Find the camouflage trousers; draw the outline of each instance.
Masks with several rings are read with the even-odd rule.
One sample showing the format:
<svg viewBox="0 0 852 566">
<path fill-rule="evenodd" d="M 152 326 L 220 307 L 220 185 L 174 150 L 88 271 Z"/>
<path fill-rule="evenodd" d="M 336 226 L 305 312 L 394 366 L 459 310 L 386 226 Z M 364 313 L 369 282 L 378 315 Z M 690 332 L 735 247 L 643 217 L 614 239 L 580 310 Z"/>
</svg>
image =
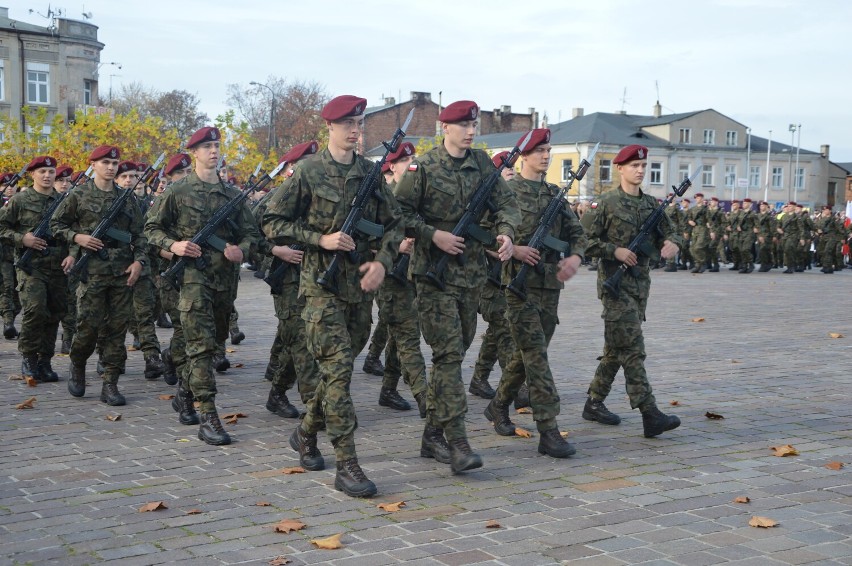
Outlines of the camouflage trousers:
<svg viewBox="0 0 852 566">
<path fill-rule="evenodd" d="M 278 366 L 272 381 L 272 386 L 283 392 L 290 389 L 296 384 L 305 407 L 314 396 L 320 380 L 319 369 L 312 355 L 308 350 L 305 331 L 305 322 L 301 317 L 305 302 L 298 298 L 298 282 L 284 285 L 281 295 L 273 295 L 275 313 L 278 320 L 277 332 L 271 356 L 275 356 Z"/>
<path fill-rule="evenodd" d="M 442 292 L 422 277 L 416 280 L 417 307 L 423 336 L 432 349 L 432 367 L 428 385 L 427 422 L 431 425 L 444 429 L 447 440 L 466 438 L 466 431 L 464 419 L 467 409 L 466 395 L 461 368 L 464 357 L 475 336 L 480 287 L 466 288 L 449 285 Z"/>
<path fill-rule="evenodd" d="M 17 315 L 22 309 L 17 289 L 16 272 L 13 261 L 3 259 L 0 263 L 0 277 L 2 277 L 0 289 L 0 313 L 3 317 L 4 323 L 12 323 Z"/>
<path fill-rule="evenodd" d="M 77 327 L 72 343 L 69 357 L 74 365 L 83 367 L 97 346 L 101 353 L 101 361 L 104 367 L 103 380 L 107 383 L 117 383 L 121 369 L 124 367 L 127 355 L 124 343 L 132 308 L 132 288 L 127 286 L 127 275 L 90 275 L 87 283 L 79 282 L 77 292 Z"/>
<path fill-rule="evenodd" d="M 773 265 L 772 254 L 773 243 L 772 242 L 772 238 L 764 235 L 764 243 L 762 244 L 758 243 L 758 260 L 762 267 L 764 265 L 770 266 Z"/>
<path fill-rule="evenodd" d="M 184 341 L 185 363 L 181 376 L 184 382 L 189 388 L 200 405 L 201 413 L 215 412 L 215 396 L 217 392 L 212 366 L 212 357 L 218 343 L 223 343 L 228 333 L 228 325 L 233 303 L 233 289 L 216 290 L 200 283 L 184 283 L 181 288 L 177 309 L 180 313 L 181 324 Z M 180 356 L 177 350 L 173 352 Z"/>
<path fill-rule="evenodd" d="M 76 297 L 78 284 L 78 280 L 74 278 L 65 277 L 66 283 L 66 308 L 65 313 L 61 319 L 63 340 L 72 340 L 76 330 L 77 307 L 76 302 Z"/>
<path fill-rule="evenodd" d="M 385 369 L 382 386 L 396 391 L 401 375 L 414 396 L 427 392 L 425 361 L 420 348 L 421 337 L 419 321 L 415 305 L 416 299 L 414 285 L 409 282 L 402 283 L 391 277 L 387 277 L 378 293 L 379 313 L 380 324 L 383 317 L 387 327 L 388 340 L 385 358 Z"/>
<path fill-rule="evenodd" d="M 800 249 L 799 240 L 792 238 L 784 238 L 782 241 L 784 264 L 790 269 L 794 270 L 798 267 L 800 259 Z"/>
<path fill-rule="evenodd" d="M 142 276 L 135 284 L 133 288 L 133 314 L 130 324 L 130 330 L 139 340 L 143 351 L 146 356 L 160 353 L 160 344 L 156 334 L 155 323 L 156 300 L 155 296 L 156 290 L 151 276 Z"/>
<path fill-rule="evenodd" d="M 548 358 L 548 348 L 556 327 L 559 322 L 557 314 L 560 290 L 529 288 L 525 302 L 507 291 L 507 309 L 506 316 L 515 346 L 511 358 L 500 379 L 496 397 L 497 402 L 507 405 L 514 401 L 521 386 L 526 381 L 529 387 L 530 403 L 538 430 L 543 431 L 557 428 L 556 417 L 560 412 L 560 399 L 555 385 Z"/>
<path fill-rule="evenodd" d="M 645 318 L 647 298 L 641 299 L 626 293 L 623 288 L 619 297 L 614 299 L 606 295 L 602 298 L 604 326 L 604 349 L 594 376 L 588 390 L 589 397 L 602 401 L 609 395 L 614 379 L 620 368 L 624 369 L 626 389 L 632 408 L 643 410 L 656 404 L 644 365 L 646 356 L 641 325 Z"/>
<path fill-rule="evenodd" d="M 180 316 L 180 311 L 177 309 L 180 296 L 179 291 L 170 286 L 164 279 L 160 278 L 157 283 L 161 302 L 163 309 L 169 316 L 173 325 L 173 331 L 169 346 L 171 357 L 176 369 L 176 374 L 181 381 L 182 379 L 182 373 L 187 359 L 185 349 L 185 341 Z"/>
<path fill-rule="evenodd" d="M 22 305 L 21 331 L 18 340 L 18 350 L 24 355 L 42 354 L 52 358 L 55 351 L 55 345 L 59 322 L 67 309 L 66 277 L 61 270 L 41 270 L 33 268 L 31 276 L 22 271 L 18 273 L 18 288 Z"/>
<path fill-rule="evenodd" d="M 709 256 L 709 250 L 710 240 L 709 235 L 706 229 L 697 226 L 693 228 L 691 244 L 691 252 L 696 266 L 701 266 L 706 264 Z"/>
<path fill-rule="evenodd" d="M 377 323 L 373 331 L 368 350 L 368 355 L 378 358 L 386 347 L 390 347 L 388 343 L 389 339 L 388 326 L 386 317 L 386 313 L 383 314 L 379 297 L 381 293 L 381 289 L 377 295 L 377 302 L 379 305 L 379 313 Z M 389 355 L 386 352 L 386 365 L 388 362 Z M 383 285 L 387 284 L 387 279 Z"/>
<path fill-rule="evenodd" d="M 506 317 L 507 301 L 504 291 L 491 284 L 486 284 L 481 293 L 478 310 L 484 321 L 489 324 L 483 336 L 473 375 L 473 379 L 487 380 L 494 366 L 495 362 L 499 362 L 500 369 L 504 372 L 515 349 L 509 322 Z"/>
<path fill-rule="evenodd" d="M 306 432 L 313 434 L 317 432 L 324 416 L 328 438 L 334 447 L 338 461 L 356 457 L 354 433 L 358 425 L 350 393 L 354 359 L 366 345 L 372 321 L 372 295 L 358 303 L 347 303 L 334 296 L 307 297 L 302 317 L 305 322 L 305 332 L 308 349 L 316 361 L 319 369 L 320 380 L 314 396 L 307 405 L 307 412 L 301 425 Z"/>
</svg>

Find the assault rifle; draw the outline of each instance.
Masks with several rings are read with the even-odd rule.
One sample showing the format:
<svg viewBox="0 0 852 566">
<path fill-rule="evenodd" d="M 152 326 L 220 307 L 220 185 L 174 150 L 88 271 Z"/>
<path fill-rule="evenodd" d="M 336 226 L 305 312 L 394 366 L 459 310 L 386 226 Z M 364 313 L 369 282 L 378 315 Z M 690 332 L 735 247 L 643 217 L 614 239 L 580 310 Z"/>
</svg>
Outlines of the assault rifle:
<svg viewBox="0 0 852 566">
<path fill-rule="evenodd" d="M 518 157 L 524 150 L 532 135 L 532 130 L 522 141 L 519 146 L 514 147 L 503 159 L 500 165 L 485 178 L 478 186 L 452 232 L 454 236 L 465 238 L 469 236 L 488 246 L 493 245 L 495 239 L 491 233 L 479 227 L 479 222 L 487 207 L 491 210 L 497 208 L 491 200 L 491 194 L 499 179 L 504 168 L 508 166 L 513 166 Z M 433 262 L 426 275 L 427 280 L 432 284 L 442 290 L 446 289 L 445 276 L 451 255 L 439 250 L 440 254 L 439 260 Z M 454 256 L 460 265 L 464 264 L 465 259 L 462 253 Z"/>
<path fill-rule="evenodd" d="M 649 255 L 645 248 L 652 234 L 660 232 L 659 225 L 665 215 L 665 211 L 675 197 L 682 197 L 703 169 L 700 164 L 691 178 L 686 178 L 677 186 L 671 186 L 674 192 L 667 197 L 646 219 L 627 247 L 627 249 L 637 255 Z M 641 273 L 636 265 L 631 267 L 621 263 L 616 271 L 603 282 L 603 287 L 610 296 L 614 298 L 619 297 L 621 281 L 626 272 L 635 277 Z"/>
<path fill-rule="evenodd" d="M 120 214 L 124 213 L 125 204 L 133 194 L 139 183 L 146 183 L 155 171 L 160 167 L 166 156 L 164 151 L 153 165 L 148 166 L 133 186 L 123 191 L 118 197 L 114 199 L 110 207 L 99 223 L 91 233 L 91 237 L 101 240 L 108 237 L 126 244 L 131 243 L 131 234 L 113 227 Z M 105 247 L 96 252 L 85 250 L 83 254 L 69 271 L 69 276 L 77 277 L 85 284 L 88 280 L 87 266 L 93 254 L 97 254 L 100 259 L 107 260 L 109 256 Z"/>
<path fill-rule="evenodd" d="M 269 285 L 273 294 L 280 294 L 283 288 L 283 281 L 284 277 L 290 268 L 300 269 L 300 264 L 294 264 L 284 261 L 277 257 L 274 257 L 267 275 L 263 280 Z M 293 250 L 298 251 L 305 251 L 305 246 L 300 244 L 288 246 Z"/>
<path fill-rule="evenodd" d="M 14 174 L 10 180 L 0 189 L 0 195 L 5 196 L 5 191 L 10 188 L 15 188 L 20 180 L 26 172 L 27 165 L 23 165 L 25 166 L 19 172 Z"/>
<path fill-rule="evenodd" d="M 369 172 L 364 178 L 351 204 L 350 210 L 340 230 L 345 234 L 354 238 L 358 232 L 379 238 L 383 236 L 384 230 L 383 226 L 368 221 L 363 218 L 364 211 L 375 192 L 376 187 L 381 178 L 381 169 L 389 154 L 396 152 L 414 115 L 414 109 L 412 108 L 401 128 L 397 129 L 390 141 L 381 143 L 385 148 L 385 153 L 373 166 Z M 317 277 L 316 283 L 333 294 L 338 294 L 338 284 L 337 279 L 341 263 L 346 255 L 351 263 L 357 263 L 360 259 L 359 254 L 355 251 L 348 252 L 336 251 L 327 269 Z"/>
<path fill-rule="evenodd" d="M 44 240 L 52 236 L 49 226 L 50 221 L 59 206 L 67 197 L 74 188 L 81 182 L 87 181 L 90 177 L 92 173 L 92 165 L 84 172 L 80 172 L 73 181 L 68 190 L 58 196 L 44 212 L 37 226 L 32 232 L 33 236 Z M 33 255 L 37 253 L 44 257 L 51 253 L 47 247 L 41 250 L 37 250 L 33 248 L 27 248 L 15 264 L 16 267 L 22 270 L 29 275 L 33 272 L 30 265 Z"/>
<path fill-rule="evenodd" d="M 263 175 L 259 182 L 248 186 L 235 197 L 219 207 L 204 227 L 191 238 L 192 243 L 219 251 L 224 252 L 227 243 L 215 234 L 219 228 L 231 219 L 231 217 L 254 191 L 262 189 L 271 182 L 283 168 L 283 163 L 269 173 Z M 161 277 L 176 290 L 180 290 L 185 269 L 188 262 L 193 261 L 196 269 L 203 270 L 208 267 L 209 263 L 203 254 L 193 260 L 183 255 L 174 261 L 165 272 L 161 273 Z"/>
<path fill-rule="evenodd" d="M 550 230 L 558 217 L 570 214 L 565 209 L 564 204 L 570 188 L 574 180 L 581 181 L 593 163 L 600 144 L 598 142 L 587 159 L 583 159 L 579 165 L 576 173 L 569 171 L 567 183 L 550 201 L 540 216 L 538 227 L 526 245 L 535 249 L 543 256 L 533 268 L 541 275 L 544 271 L 543 255 L 546 248 L 562 254 L 566 257 L 570 252 L 570 244 L 560 240 L 550 235 Z M 526 280 L 531 266 L 525 263 L 507 287 L 510 291 L 522 300 L 526 300 Z"/>
</svg>

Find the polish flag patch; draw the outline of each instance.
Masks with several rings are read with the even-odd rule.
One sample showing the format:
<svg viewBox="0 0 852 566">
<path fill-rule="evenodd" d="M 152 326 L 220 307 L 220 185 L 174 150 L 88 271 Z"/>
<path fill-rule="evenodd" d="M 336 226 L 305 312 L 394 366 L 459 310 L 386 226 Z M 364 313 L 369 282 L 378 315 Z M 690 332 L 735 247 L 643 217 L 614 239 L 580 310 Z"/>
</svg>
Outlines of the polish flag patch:
<svg viewBox="0 0 852 566">
<path fill-rule="evenodd" d="M 417 171 L 418 167 L 418 164 L 414 163 L 411 163 L 408 168 L 409 171 Z"/>
<path fill-rule="evenodd" d="M 292 177 L 295 171 L 293 168 L 289 168 L 286 174 L 286 177 Z"/>
</svg>

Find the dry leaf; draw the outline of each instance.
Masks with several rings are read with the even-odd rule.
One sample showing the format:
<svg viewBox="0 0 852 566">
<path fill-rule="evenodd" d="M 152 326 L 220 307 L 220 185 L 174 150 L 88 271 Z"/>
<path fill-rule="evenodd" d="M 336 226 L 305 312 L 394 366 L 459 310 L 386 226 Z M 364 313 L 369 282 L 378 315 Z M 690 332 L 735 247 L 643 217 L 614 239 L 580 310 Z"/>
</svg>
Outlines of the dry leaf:
<svg viewBox="0 0 852 566">
<path fill-rule="evenodd" d="M 845 466 L 842 462 L 834 461 L 830 462 L 824 466 L 825 468 L 836 471 L 841 469 Z"/>
<path fill-rule="evenodd" d="M 791 445 L 783 445 L 770 448 L 774 451 L 773 455 L 778 457 L 791 456 L 799 455 L 798 451 Z"/>
<path fill-rule="evenodd" d="M 738 503 L 745 504 L 750 502 L 750 498 L 746 496 L 737 496 L 733 501 L 733 502 Z"/>
<path fill-rule="evenodd" d="M 777 526 L 779 523 L 769 518 L 757 516 L 753 516 L 750 520 L 748 524 L 753 527 L 768 528 Z"/>
<path fill-rule="evenodd" d="M 260 507 L 270 506 L 271 504 L 271 503 L 264 501 L 260 501 L 256 503 L 255 502 L 255 506 L 262 506 Z"/>
<path fill-rule="evenodd" d="M 159 401 L 160 400 L 170 400 L 175 398 L 175 395 L 171 394 L 162 394 L 158 396 Z"/>
<path fill-rule="evenodd" d="M 838 339 L 839 338 L 843 338 L 844 336 L 844 335 L 839 333 L 835 333 L 831 332 L 833 333 L 829 333 L 830 338 Z"/>
<path fill-rule="evenodd" d="M 34 377 L 30 376 L 26 376 L 25 380 L 26 384 L 30 387 L 37 387 L 38 383 L 36 379 Z"/>
<path fill-rule="evenodd" d="M 175 440 L 177 441 L 175 442 L 190 442 L 190 440 L 186 438 L 180 438 Z"/>
<path fill-rule="evenodd" d="M 390 512 L 395 512 L 400 511 L 400 508 L 406 506 L 406 504 L 403 500 L 398 502 L 390 503 L 382 503 L 377 505 L 377 508 Z"/>
<path fill-rule="evenodd" d="M 724 416 L 715 413 L 709 412 L 705 412 L 705 417 L 712 420 L 720 420 L 724 419 Z"/>
<path fill-rule="evenodd" d="M 309 542 L 313 544 L 318 547 L 316 548 L 329 550 L 334 549 L 338 549 L 343 548 L 343 546 L 340 541 L 340 540 L 344 533 L 339 533 L 326 538 L 320 539 L 313 539 Z"/>
<path fill-rule="evenodd" d="M 224 424 L 237 424 L 238 422 L 238 418 L 234 415 L 229 418 L 225 418 L 224 422 L 226 423 Z"/>
<path fill-rule="evenodd" d="M 224 351 L 226 351 L 226 353 L 234 353 L 236 350 L 232 348 L 228 348 Z"/>
<path fill-rule="evenodd" d="M 21 375 L 14 374 L 16 375 L 10 375 L 8 378 L 9 381 L 23 381 L 24 379 L 25 378 Z"/>
<path fill-rule="evenodd" d="M 291 560 L 283 556 L 279 556 L 269 561 L 268 564 L 271 566 L 283 566 L 289 564 Z"/>
<path fill-rule="evenodd" d="M 194 408 L 198 409 L 199 407 L 200 409 L 200 402 L 198 401 L 194 401 L 193 404 Z"/>
<path fill-rule="evenodd" d="M 160 501 L 152 502 L 146 504 L 139 508 L 139 512 L 149 512 L 164 509 L 168 509 L 164 502 Z"/>
<path fill-rule="evenodd" d="M 490 529 L 494 529 L 501 528 L 501 525 L 495 520 L 490 520 L 485 524 L 485 528 Z"/>
<path fill-rule="evenodd" d="M 242 363 L 236 363 L 232 366 L 235 368 L 240 368 L 244 367 L 244 364 Z"/>
<path fill-rule="evenodd" d="M 516 409 L 516 413 L 519 414 L 532 414 L 532 409 L 529 407 L 521 407 L 523 408 Z"/>
<path fill-rule="evenodd" d="M 305 469 L 299 466 L 294 467 L 284 468 L 281 471 L 283 474 L 288 475 L 296 474 L 305 473 Z"/>
<path fill-rule="evenodd" d="M 288 533 L 300 530 L 307 526 L 303 523 L 294 519 L 284 519 L 276 524 L 274 528 L 275 532 Z"/>
<path fill-rule="evenodd" d="M 730 360 L 732 364 L 738 364 L 742 363 L 742 362 L 736 359 L 732 359 Z"/>
<path fill-rule="evenodd" d="M 525 429 L 516 426 L 515 431 L 515 435 L 516 435 L 523 438 L 531 438 L 533 434 L 529 431 Z"/>
<path fill-rule="evenodd" d="M 705 318 L 701 317 L 699 317 L 691 319 L 691 321 L 696 323 L 700 323 L 705 321 Z"/>
<path fill-rule="evenodd" d="M 560 434 L 563 438 L 568 438 L 569 434 L 569 432 L 565 431 L 561 431 Z"/>
<path fill-rule="evenodd" d="M 106 420 L 113 421 L 117 421 L 121 420 L 122 416 L 122 415 L 117 413 L 113 414 L 114 413 L 108 413 L 106 416 Z"/>
<path fill-rule="evenodd" d="M 239 412 L 235 413 L 231 413 L 225 414 L 222 417 L 222 419 L 226 419 L 247 418 L 248 415 Z"/>
<path fill-rule="evenodd" d="M 201 510 L 197 509 L 191 509 L 184 512 L 188 515 L 194 515 L 203 513 Z"/>
<path fill-rule="evenodd" d="M 30 398 L 16 405 L 16 409 L 32 409 L 34 408 L 34 404 L 36 401 L 36 397 L 30 397 Z"/>
<path fill-rule="evenodd" d="M 670 400 L 670 405 L 673 406 L 679 406 L 680 404 L 681 403 L 677 400 L 672 400 L 671 402 Z"/>
<path fill-rule="evenodd" d="M 134 346 L 131 344 L 132 345 L 128 345 L 126 349 L 128 350 L 126 351 L 138 351 L 138 349 Z"/>
</svg>

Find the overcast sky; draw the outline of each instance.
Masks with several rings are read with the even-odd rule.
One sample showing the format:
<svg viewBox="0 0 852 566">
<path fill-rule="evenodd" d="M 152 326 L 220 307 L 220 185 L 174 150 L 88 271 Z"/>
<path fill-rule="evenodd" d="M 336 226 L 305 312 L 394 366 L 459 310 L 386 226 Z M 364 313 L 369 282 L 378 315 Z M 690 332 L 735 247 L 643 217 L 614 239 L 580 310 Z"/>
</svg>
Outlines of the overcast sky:
<svg viewBox="0 0 852 566">
<path fill-rule="evenodd" d="M 649 115 L 658 96 L 666 114 L 712 108 L 752 128 L 753 134 L 790 144 L 789 123 L 801 124 L 801 148 L 818 151 L 821 144 L 830 144 L 833 162 L 852 162 L 852 100 L 849 30 L 852 19 L 852 2 L 841 0 L 707 0 L 703 1 L 551 0 L 500 2 L 441 0 L 397 2 L 330 0 L 239 0 L 151 0 L 135 2 L 61 0 L 50 6 L 63 9 L 68 18 L 83 19 L 83 11 L 90 13 L 104 44 L 101 62 L 119 62 L 123 67 L 101 66 L 100 89 L 105 96 L 112 76 L 113 90 L 134 80 L 162 91 L 181 89 L 196 93 L 210 118 L 224 111 L 227 83 L 264 82 L 270 75 L 321 83 L 331 95 L 354 94 L 367 98 L 370 105 L 381 105 L 382 95 L 408 99 L 410 91 L 443 92 L 443 103 L 472 98 L 487 110 L 510 104 L 515 112 L 534 107 L 552 123 L 570 118 L 572 107 L 583 107 L 586 113 L 624 111 Z M 10 7 L 10 17 L 43 26 L 48 22 L 28 9 L 46 14 L 49 1 L 0 0 Z"/>
</svg>

